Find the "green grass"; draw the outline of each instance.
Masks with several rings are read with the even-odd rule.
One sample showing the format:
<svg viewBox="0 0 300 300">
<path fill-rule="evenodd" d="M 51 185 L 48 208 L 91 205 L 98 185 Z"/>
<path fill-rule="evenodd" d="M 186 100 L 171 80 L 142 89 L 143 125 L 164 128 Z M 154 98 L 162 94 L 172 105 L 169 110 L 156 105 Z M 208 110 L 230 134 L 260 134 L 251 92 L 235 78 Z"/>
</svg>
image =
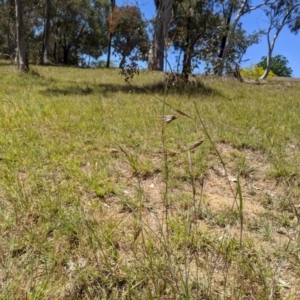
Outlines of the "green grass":
<svg viewBox="0 0 300 300">
<path fill-rule="evenodd" d="M 14 66 L 3 63 L 0 67 L 0 285 L 0 299 L 299 299 L 299 248 L 300 244 L 298 224 L 299 211 L 300 155 L 300 82 L 291 83 L 270 81 L 263 85 L 241 83 L 228 78 L 197 77 L 192 79 L 194 83 L 186 86 L 172 85 L 165 91 L 165 79 L 162 73 L 142 71 L 128 86 L 117 69 L 111 70 L 32 66 L 30 74 L 20 75 Z M 180 117 L 167 125 L 162 122 L 163 114 Z M 204 139 L 204 143 L 193 149 L 190 143 Z M 226 169 L 229 180 L 222 173 L 222 161 Z M 238 178 L 239 184 L 230 178 Z"/>
</svg>

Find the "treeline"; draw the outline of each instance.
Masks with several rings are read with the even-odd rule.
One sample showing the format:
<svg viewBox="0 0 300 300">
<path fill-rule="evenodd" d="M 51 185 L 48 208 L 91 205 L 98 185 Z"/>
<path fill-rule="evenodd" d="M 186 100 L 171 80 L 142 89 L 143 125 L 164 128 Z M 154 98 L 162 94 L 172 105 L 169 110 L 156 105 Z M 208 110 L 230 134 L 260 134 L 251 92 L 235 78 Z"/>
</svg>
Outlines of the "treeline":
<svg viewBox="0 0 300 300">
<path fill-rule="evenodd" d="M 268 44 L 268 49 L 266 49 L 266 68 L 260 79 L 263 79 L 268 75 L 271 65 L 272 56 L 276 41 L 281 31 L 285 26 L 289 27 L 291 31 L 296 33 L 300 28 L 300 0 L 258 0 L 254 1 L 248 0 L 200 0 L 196 1 L 172 0 L 155 0 L 157 11 L 154 29 L 154 37 L 150 59 L 151 65 L 158 69 L 163 70 L 165 48 L 168 43 L 172 44 L 181 57 L 182 73 L 186 78 L 200 62 L 205 62 L 207 72 L 219 75 L 230 72 L 234 73 L 238 75 L 239 71 L 239 66 L 248 47 L 255 43 L 259 43 L 260 39 L 266 36 Z M 242 22 L 244 16 L 254 14 L 252 13 L 260 9 L 266 22 L 266 29 L 253 32 L 248 32 L 243 29 Z"/>
<path fill-rule="evenodd" d="M 26 46 L 25 60 L 43 64 L 46 63 L 84 65 L 88 63 L 89 58 L 96 60 L 111 49 L 122 58 L 121 65 L 124 65 L 125 59 L 134 52 L 145 57 L 149 50 L 150 46 L 147 30 L 147 23 L 143 18 L 139 8 L 134 6 L 116 7 L 115 1 L 99 0 L 0 0 L 0 54 L 2 58 L 19 58 L 20 46 L 18 42 L 24 39 Z"/>
<path fill-rule="evenodd" d="M 148 68 L 154 70 L 164 70 L 165 59 L 170 46 L 178 55 L 178 69 L 186 78 L 201 63 L 205 63 L 207 72 L 220 75 L 230 72 L 236 72 L 248 47 L 259 42 L 260 38 L 267 38 L 269 47 L 266 51 L 266 70 L 262 77 L 266 77 L 270 69 L 272 55 L 276 40 L 284 26 L 289 26 L 290 30 L 296 33 L 300 27 L 300 0 L 262 0 L 256 1 L 240 0 L 153 0 L 156 8 L 156 17 L 152 20 L 146 20 L 138 6 L 129 5 L 117 6 L 115 0 L 0 0 L 0 54 L 1 58 L 17 59 L 20 69 L 27 71 L 29 61 L 42 64 L 89 65 L 89 59 L 96 62 L 103 54 L 107 54 L 106 68 L 110 66 L 111 55 L 112 51 L 121 58 L 119 67 L 124 68 L 128 60 L 135 62 L 141 60 L 148 61 Z M 258 9 L 262 10 L 267 21 L 265 31 L 246 32 L 242 25 L 243 17 Z"/>
</svg>

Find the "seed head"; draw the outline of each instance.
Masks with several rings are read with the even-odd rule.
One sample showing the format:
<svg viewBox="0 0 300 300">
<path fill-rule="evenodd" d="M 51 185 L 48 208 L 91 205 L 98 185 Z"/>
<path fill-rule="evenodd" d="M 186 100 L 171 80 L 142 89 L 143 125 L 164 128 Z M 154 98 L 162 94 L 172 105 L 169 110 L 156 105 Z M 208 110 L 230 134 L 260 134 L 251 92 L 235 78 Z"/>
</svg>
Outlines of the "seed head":
<svg viewBox="0 0 300 300">
<path fill-rule="evenodd" d="M 177 119 L 178 117 L 174 115 L 165 115 L 163 118 L 163 122 L 167 124 L 170 124 L 172 121 Z"/>
</svg>

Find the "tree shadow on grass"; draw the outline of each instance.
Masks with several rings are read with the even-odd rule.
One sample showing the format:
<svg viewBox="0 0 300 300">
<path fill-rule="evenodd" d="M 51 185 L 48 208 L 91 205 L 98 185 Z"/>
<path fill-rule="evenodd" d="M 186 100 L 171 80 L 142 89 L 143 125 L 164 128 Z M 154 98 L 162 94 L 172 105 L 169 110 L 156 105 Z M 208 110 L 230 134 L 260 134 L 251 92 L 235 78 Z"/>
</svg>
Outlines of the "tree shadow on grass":
<svg viewBox="0 0 300 300">
<path fill-rule="evenodd" d="M 145 84 L 141 85 L 127 84 L 118 84 L 106 83 L 98 85 L 99 91 L 101 91 L 104 95 L 108 95 L 112 93 L 121 92 L 129 93 L 146 94 L 157 94 L 162 95 L 166 92 L 167 95 L 181 95 L 185 96 L 206 95 L 219 95 L 219 91 L 208 86 L 207 86 L 199 80 L 186 83 L 182 82 L 168 82 L 166 88 L 166 82 L 162 80 L 154 83 Z"/>
<path fill-rule="evenodd" d="M 48 88 L 45 90 L 41 92 L 43 94 L 47 96 L 51 95 L 52 96 L 58 96 L 65 95 L 63 96 L 76 95 L 88 95 L 92 93 L 95 90 L 89 87 L 82 88 L 77 86 L 70 86 L 66 88 Z"/>
<path fill-rule="evenodd" d="M 82 83 L 86 87 L 81 87 L 77 84 L 62 88 L 48 88 L 44 91 L 42 93 L 46 95 L 58 96 L 61 95 L 88 95 L 93 93 L 100 94 L 104 96 L 109 96 L 115 93 L 121 92 L 125 93 L 136 94 L 153 94 L 161 96 L 165 94 L 169 95 L 196 96 L 207 96 L 220 95 L 219 91 L 210 87 L 206 85 L 198 79 L 197 80 L 191 81 L 187 83 L 181 82 L 167 82 L 163 80 L 158 81 L 153 83 L 143 84 L 126 84 L 118 83 L 120 84 L 110 83 L 102 83 L 93 85 L 89 83 Z"/>
</svg>

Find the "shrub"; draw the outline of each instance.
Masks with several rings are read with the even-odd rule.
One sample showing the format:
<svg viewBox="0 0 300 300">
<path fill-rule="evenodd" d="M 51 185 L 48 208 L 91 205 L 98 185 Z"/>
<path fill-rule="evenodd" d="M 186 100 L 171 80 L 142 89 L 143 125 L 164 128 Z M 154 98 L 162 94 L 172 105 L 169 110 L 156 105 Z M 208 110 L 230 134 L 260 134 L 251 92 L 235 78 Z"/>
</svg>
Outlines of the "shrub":
<svg viewBox="0 0 300 300">
<path fill-rule="evenodd" d="M 262 76 L 265 70 L 262 67 L 255 64 L 256 65 L 252 65 L 248 68 L 245 68 L 240 71 L 240 75 L 243 77 L 258 79 L 259 78 Z M 276 76 L 271 70 L 266 78 L 271 78 L 275 76 Z"/>
</svg>

